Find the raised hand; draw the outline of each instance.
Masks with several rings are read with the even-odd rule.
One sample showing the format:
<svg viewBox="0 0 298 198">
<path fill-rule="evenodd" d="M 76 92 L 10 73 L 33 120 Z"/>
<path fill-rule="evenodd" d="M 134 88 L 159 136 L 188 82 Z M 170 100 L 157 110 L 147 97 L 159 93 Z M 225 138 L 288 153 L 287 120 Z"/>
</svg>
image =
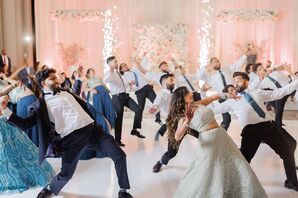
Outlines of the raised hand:
<svg viewBox="0 0 298 198">
<path fill-rule="evenodd" d="M 185 117 L 185 122 L 189 123 L 193 117 L 194 115 L 194 109 L 191 104 L 187 104 L 189 105 L 186 105 L 184 113 Z"/>
</svg>

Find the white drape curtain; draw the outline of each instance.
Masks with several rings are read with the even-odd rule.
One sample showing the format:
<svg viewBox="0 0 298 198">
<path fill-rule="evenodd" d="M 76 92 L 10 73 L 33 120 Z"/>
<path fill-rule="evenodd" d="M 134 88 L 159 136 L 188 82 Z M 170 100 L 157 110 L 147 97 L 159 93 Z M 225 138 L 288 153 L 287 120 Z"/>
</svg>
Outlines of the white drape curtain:
<svg viewBox="0 0 298 198">
<path fill-rule="evenodd" d="M 12 62 L 12 70 L 15 70 L 23 64 L 24 56 L 25 54 L 29 59 L 29 61 L 32 60 L 32 42 L 25 42 L 24 39 L 25 36 L 32 36 L 31 11 L 31 0 L 21 0 L 23 1 L 15 0 L 1 0 L 0 15 L 0 45 L 1 49 L 5 48 L 9 57 L 11 58 Z"/>
<path fill-rule="evenodd" d="M 120 62 L 124 61 L 129 63 L 132 52 L 132 30 L 134 24 L 163 23 L 185 23 L 189 25 L 188 44 L 188 58 L 192 64 L 187 67 L 188 71 L 195 71 L 198 66 L 197 59 L 199 55 L 199 44 L 197 31 L 202 24 L 202 1 L 196 0 L 109 0 L 45 0 L 41 1 L 37 0 L 36 5 L 37 33 L 37 55 L 39 60 L 50 65 L 54 65 L 58 68 L 63 69 L 57 62 L 57 43 L 62 42 L 65 48 L 76 44 L 80 46 L 84 49 L 85 53 L 82 63 L 89 67 L 95 68 L 98 73 L 102 76 L 103 66 L 101 51 L 103 47 L 103 31 L 102 33 L 103 22 L 78 22 L 74 21 L 64 22 L 54 21 L 49 18 L 49 11 L 53 11 L 59 9 L 101 9 L 105 10 L 117 6 L 115 13 L 120 19 L 116 22 L 118 29 L 115 36 L 118 40 L 119 49 L 117 55 Z M 270 59 L 275 63 L 286 61 L 292 63 L 294 70 L 298 70 L 298 24 L 297 15 L 298 1 L 290 0 L 286 0 L 282 1 L 278 0 L 210 0 L 210 4 L 214 9 L 214 13 L 211 17 L 211 22 L 213 26 L 212 33 L 214 36 L 214 44 L 215 50 L 210 56 L 219 56 L 223 65 L 227 64 L 235 60 L 238 55 L 235 51 L 235 43 L 243 43 L 249 40 L 253 40 L 258 44 L 265 40 L 268 48 L 266 55 L 266 59 Z M 215 21 L 217 11 L 224 9 L 243 9 L 276 9 L 280 14 L 279 20 L 274 23 L 253 23 L 223 24 Z"/>
</svg>

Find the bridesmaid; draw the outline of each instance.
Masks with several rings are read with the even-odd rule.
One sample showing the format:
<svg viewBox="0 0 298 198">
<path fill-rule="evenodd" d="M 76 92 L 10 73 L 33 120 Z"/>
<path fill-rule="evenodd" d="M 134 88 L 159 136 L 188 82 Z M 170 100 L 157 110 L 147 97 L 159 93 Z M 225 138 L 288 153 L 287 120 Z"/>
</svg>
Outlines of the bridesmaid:
<svg viewBox="0 0 298 198">
<path fill-rule="evenodd" d="M 43 164 L 39 165 L 38 149 L 30 140 L 25 133 L 24 133 L 6 122 L 4 117 L 0 115 L 0 183 L 0 194 L 20 193 L 30 188 L 39 186 L 44 187 L 51 179 L 55 175 L 53 170 L 50 164 L 45 160 Z"/>
<path fill-rule="evenodd" d="M 93 105 L 95 109 L 103 115 L 108 121 L 112 128 L 116 127 L 115 126 L 116 113 L 114 108 L 112 102 L 108 89 L 100 78 L 96 78 L 94 69 L 91 68 L 87 70 L 86 78 L 87 76 L 87 86 L 90 91 L 88 92 L 87 97 L 87 101 Z"/>
<path fill-rule="evenodd" d="M 30 114 L 30 111 L 29 106 L 34 103 L 37 99 L 33 92 L 23 84 L 19 85 L 21 86 L 17 86 L 12 89 L 8 94 L 10 98 L 11 106 L 12 110 L 19 116 L 23 118 L 28 117 L 26 116 Z M 4 74 L 0 74 L 0 89 L 4 89 L 3 88 L 17 83 L 17 81 L 10 79 L 12 78 L 7 78 Z M 38 146 L 38 135 L 37 128 L 36 126 L 26 131 L 26 132 L 28 136 L 35 145 Z"/>
</svg>

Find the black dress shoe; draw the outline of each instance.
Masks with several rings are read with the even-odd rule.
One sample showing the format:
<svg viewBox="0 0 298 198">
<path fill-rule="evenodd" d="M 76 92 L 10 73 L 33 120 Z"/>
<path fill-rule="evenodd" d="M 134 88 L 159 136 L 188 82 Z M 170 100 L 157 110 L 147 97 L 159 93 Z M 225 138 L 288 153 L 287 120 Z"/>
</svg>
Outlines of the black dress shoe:
<svg viewBox="0 0 298 198">
<path fill-rule="evenodd" d="M 162 164 L 158 161 L 154 166 L 153 168 L 153 172 L 156 173 L 160 172 L 161 166 L 162 168 Z"/>
<path fill-rule="evenodd" d="M 132 130 L 131 133 L 131 135 L 134 135 L 140 138 L 145 138 L 145 136 L 141 135 L 139 131 L 135 130 Z"/>
<path fill-rule="evenodd" d="M 54 193 L 50 192 L 52 191 L 46 188 L 49 186 L 47 186 L 43 188 L 38 195 L 37 198 L 47 198 Z"/>
<path fill-rule="evenodd" d="M 163 124 L 161 120 L 158 118 L 154 120 L 156 121 L 155 122 L 159 124 L 160 125 L 162 125 Z"/>
<path fill-rule="evenodd" d="M 129 193 L 125 191 L 119 191 L 118 196 L 118 198 L 133 198 L 133 196 Z"/>
<path fill-rule="evenodd" d="M 116 141 L 117 144 L 122 147 L 125 147 L 125 143 L 124 145 L 121 141 Z"/>
<path fill-rule="evenodd" d="M 294 184 L 290 182 L 287 180 L 286 179 L 284 186 L 289 189 L 294 189 L 292 190 L 298 191 L 298 184 Z"/>
</svg>

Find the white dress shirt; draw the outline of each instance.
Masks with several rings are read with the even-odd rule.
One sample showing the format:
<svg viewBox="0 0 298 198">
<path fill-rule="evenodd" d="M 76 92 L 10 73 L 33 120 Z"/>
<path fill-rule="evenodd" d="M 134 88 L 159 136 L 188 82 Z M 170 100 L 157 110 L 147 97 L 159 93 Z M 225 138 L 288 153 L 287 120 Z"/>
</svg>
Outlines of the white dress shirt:
<svg viewBox="0 0 298 198">
<path fill-rule="evenodd" d="M 153 103 L 153 107 L 158 108 L 158 109 L 162 114 L 165 117 L 167 117 L 170 109 L 170 106 L 172 94 L 170 91 L 170 90 L 163 88 L 161 94 L 158 94 Z"/>
<path fill-rule="evenodd" d="M 233 99 L 229 99 L 222 103 L 213 103 L 209 105 L 215 113 L 220 113 L 233 112 L 243 127 L 250 124 L 254 124 L 271 120 L 274 119 L 268 114 L 266 114 L 266 109 L 264 103 L 270 101 L 278 100 L 291 93 L 298 88 L 298 81 L 296 80 L 289 84 L 288 84 L 281 88 L 271 91 L 267 91 L 259 89 L 251 90 L 246 89 L 245 91 L 251 96 L 258 105 L 265 113 L 266 115 L 265 118 L 261 118 L 253 108 L 241 94 L 238 95 L 242 98 L 238 100 Z"/>
<path fill-rule="evenodd" d="M 89 116 L 75 99 L 72 95 L 64 91 L 59 92 L 61 93 L 57 93 L 53 96 L 51 91 L 45 91 L 45 100 L 47 108 L 50 121 L 55 124 L 55 130 L 62 138 L 66 136 L 76 130 L 84 127 L 94 122 L 94 120 Z M 12 114 L 11 109 L 7 108 L 2 111 L 3 115 L 8 119 Z"/>
<path fill-rule="evenodd" d="M 136 91 L 137 87 L 136 84 L 131 85 L 132 82 L 136 83 L 136 80 L 133 72 L 131 71 L 126 71 L 122 76 L 122 78 L 124 82 L 126 89 L 132 92 Z"/>
<path fill-rule="evenodd" d="M 204 68 L 200 68 L 197 73 L 197 78 L 206 82 L 212 87 L 212 89 L 221 94 L 224 87 L 222 78 L 219 72 L 220 71 L 216 71 L 210 72 L 211 73 L 205 71 L 206 67 L 202 67 Z M 247 56 L 245 55 L 243 55 L 237 62 L 227 67 L 222 67 L 221 70 L 225 78 L 226 84 L 227 85 L 232 84 L 233 80 L 232 75 L 233 77 L 233 73 L 237 71 L 241 71 L 242 66 Z"/>
<path fill-rule="evenodd" d="M 5 62 L 8 67 L 9 62 L 8 57 L 7 55 L 2 55 L 2 59 L 3 63 Z"/>
<path fill-rule="evenodd" d="M 114 95 L 121 93 L 124 93 L 126 90 L 123 79 L 121 78 L 120 73 L 116 72 L 118 71 L 111 72 L 109 69 L 106 73 L 105 71 L 104 82 L 109 86 L 111 94 Z"/>
<path fill-rule="evenodd" d="M 187 88 L 188 90 L 192 92 L 193 91 L 190 86 L 186 80 L 183 76 L 182 74 L 180 75 L 175 75 L 175 81 L 176 85 L 175 83 L 176 88 L 183 87 L 183 86 Z M 185 75 L 185 76 L 189 81 L 194 89 L 195 92 L 196 89 L 194 81 L 198 80 L 197 79 L 195 75 Z"/>
<path fill-rule="evenodd" d="M 153 71 L 149 71 L 145 74 L 145 78 L 150 81 L 161 86 L 160 81 L 161 76 L 162 76 L 167 73 L 163 72 L 157 72 Z"/>
<path fill-rule="evenodd" d="M 45 99 L 46 104 L 50 121 L 54 123 L 56 132 L 63 138 L 64 137 L 76 130 L 84 127 L 94 122 L 94 120 L 89 116 L 75 99 L 72 95 L 65 91 L 60 92 L 55 95 L 50 94 L 50 95 L 46 94 L 51 92 L 45 90 Z"/>
<path fill-rule="evenodd" d="M 257 89 L 266 89 L 268 88 L 273 90 L 279 88 L 267 77 L 266 77 L 262 80 L 258 77 L 257 77 L 249 84 L 249 88 L 250 90 Z M 275 71 L 271 73 L 270 72 L 269 76 L 278 82 L 281 86 L 282 87 L 286 85 L 291 82 L 291 78 L 289 76 L 282 72 L 278 71 Z"/>
<path fill-rule="evenodd" d="M 256 73 L 252 72 L 249 73 L 250 82 L 251 82 L 256 78 L 258 78 L 258 75 Z"/>
</svg>

